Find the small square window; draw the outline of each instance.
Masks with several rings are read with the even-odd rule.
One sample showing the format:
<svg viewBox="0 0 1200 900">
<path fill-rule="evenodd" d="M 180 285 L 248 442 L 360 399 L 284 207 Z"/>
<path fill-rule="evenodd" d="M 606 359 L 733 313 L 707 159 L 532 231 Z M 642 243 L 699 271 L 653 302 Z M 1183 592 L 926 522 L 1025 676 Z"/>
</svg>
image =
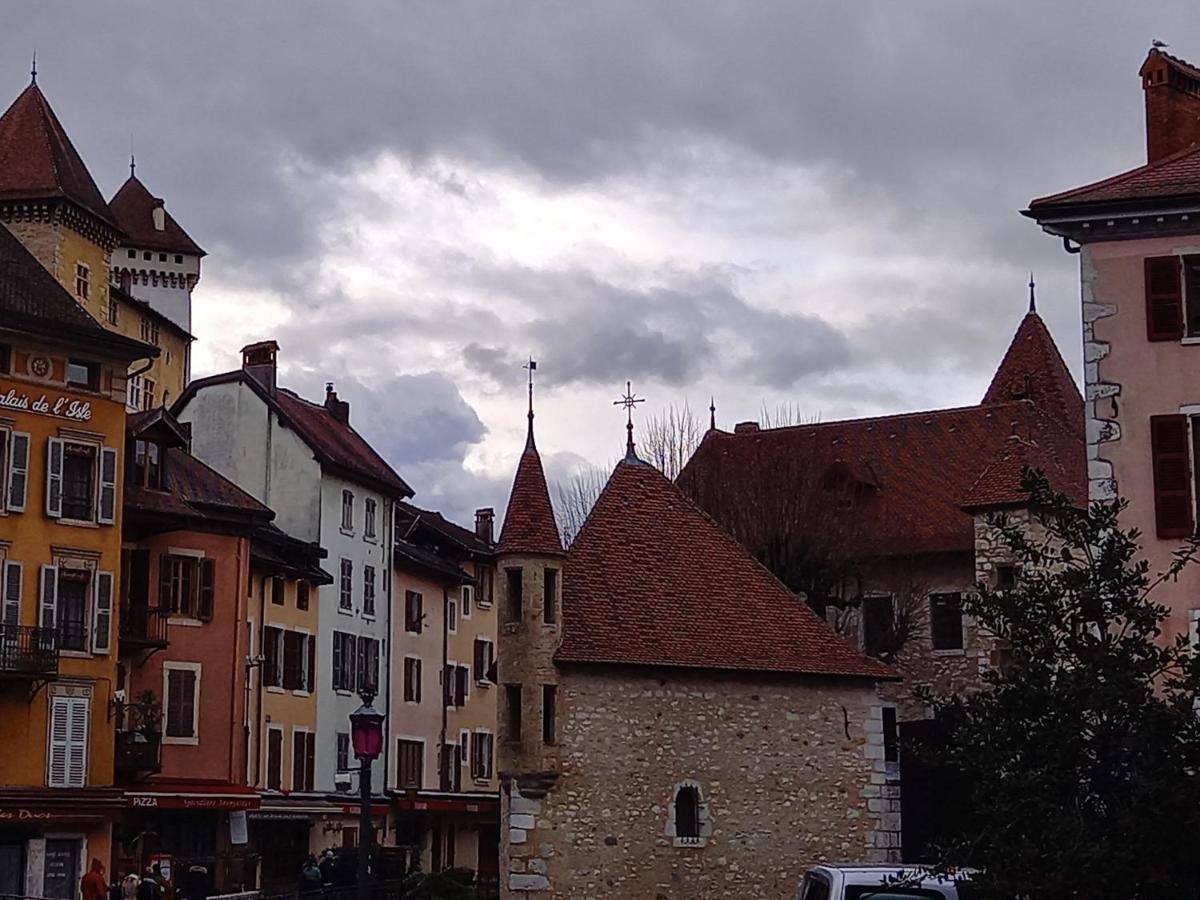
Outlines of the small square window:
<svg viewBox="0 0 1200 900">
<path fill-rule="evenodd" d="M 152 255 L 150 251 L 143 251 L 143 259 L 149 262 L 152 258 Z"/>
<path fill-rule="evenodd" d="M 67 384 L 72 387 L 76 387 L 91 390 L 97 390 L 99 382 L 99 364 L 75 359 L 71 359 L 68 363 L 67 372 Z"/>
<path fill-rule="evenodd" d="M 128 249 L 127 254 L 128 258 L 136 259 L 136 251 L 132 249 Z"/>
<path fill-rule="evenodd" d="M 173 257 L 176 264 L 183 264 L 183 258 L 182 254 L 177 254 Z"/>
<path fill-rule="evenodd" d="M 167 254 L 163 253 L 159 253 L 159 262 L 166 262 L 167 260 Z"/>
</svg>

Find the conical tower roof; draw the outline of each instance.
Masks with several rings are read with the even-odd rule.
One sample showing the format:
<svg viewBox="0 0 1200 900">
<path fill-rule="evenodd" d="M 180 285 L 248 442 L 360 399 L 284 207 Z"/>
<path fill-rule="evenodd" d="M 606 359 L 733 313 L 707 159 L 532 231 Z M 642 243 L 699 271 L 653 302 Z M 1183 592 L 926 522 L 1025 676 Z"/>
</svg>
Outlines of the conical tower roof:
<svg viewBox="0 0 1200 900">
<path fill-rule="evenodd" d="M 541 461 L 533 436 L 533 421 L 531 410 L 526 445 L 518 463 L 497 549 L 498 554 L 562 555 L 564 551 L 555 518 Z"/>
<path fill-rule="evenodd" d="M 982 400 L 983 405 L 1011 402 L 1015 400 L 1030 400 L 1047 412 L 1061 413 L 1067 421 L 1082 428 L 1082 397 L 1045 324 L 1035 309 L 1031 309 L 1023 318 Z"/>
<path fill-rule="evenodd" d="M 135 175 L 131 175 L 108 203 L 117 222 L 125 233 L 129 243 L 140 248 L 200 256 L 206 255 L 164 207 L 164 226 L 161 231 L 156 228 L 154 222 L 154 209 L 164 205 L 162 200 L 155 197 Z"/>
<path fill-rule="evenodd" d="M 31 83 L 0 118 L 0 200 L 39 199 L 67 199 L 113 228 L 118 228 L 116 220 L 86 167 L 38 85 Z"/>
</svg>

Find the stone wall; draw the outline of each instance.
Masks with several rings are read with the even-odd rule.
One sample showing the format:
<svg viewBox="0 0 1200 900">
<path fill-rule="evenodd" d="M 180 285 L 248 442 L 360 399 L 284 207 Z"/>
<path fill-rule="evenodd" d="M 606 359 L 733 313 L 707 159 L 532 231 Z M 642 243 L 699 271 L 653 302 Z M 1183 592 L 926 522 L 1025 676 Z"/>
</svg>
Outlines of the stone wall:
<svg viewBox="0 0 1200 900">
<path fill-rule="evenodd" d="M 561 774 L 555 779 L 505 779 L 503 806 L 503 896 L 534 900 L 608 898 L 663 900 L 738 897 L 791 898 L 806 867 L 819 862 L 895 861 L 899 854 L 899 790 L 894 763 L 886 763 L 880 704 L 873 684 L 851 680 L 805 679 L 598 667 L 563 670 L 559 688 Z M 699 787 L 702 800 L 700 840 L 677 838 L 670 825 L 675 787 L 686 781 Z"/>
</svg>

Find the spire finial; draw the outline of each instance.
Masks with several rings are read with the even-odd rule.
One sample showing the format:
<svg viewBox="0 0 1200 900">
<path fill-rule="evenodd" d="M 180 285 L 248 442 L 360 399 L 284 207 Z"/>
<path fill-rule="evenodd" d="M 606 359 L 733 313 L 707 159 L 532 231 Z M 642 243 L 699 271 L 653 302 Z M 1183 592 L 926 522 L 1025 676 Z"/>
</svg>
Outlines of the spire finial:
<svg viewBox="0 0 1200 900">
<path fill-rule="evenodd" d="M 715 403 L 715 397 L 710 396 L 710 430 L 716 430 L 715 415 L 716 410 Z"/>
<path fill-rule="evenodd" d="M 527 417 L 528 421 L 527 432 L 527 449 L 534 447 L 533 424 L 534 419 L 533 402 L 534 374 L 537 368 L 537 363 L 530 356 L 527 363 L 522 366 L 528 371 L 528 410 Z"/>
<path fill-rule="evenodd" d="M 136 164 L 134 152 L 134 139 L 132 131 L 130 134 L 130 157 L 129 166 L 131 179 L 135 177 L 135 172 Z"/>
<path fill-rule="evenodd" d="M 37 72 L 36 49 L 33 51 L 31 71 L 31 85 L 37 85 Z"/>
<path fill-rule="evenodd" d="M 1036 313 L 1035 284 L 1033 272 L 1031 271 L 1030 276 L 1030 280 L 1028 285 L 1029 289 L 1029 313 Z"/>
<path fill-rule="evenodd" d="M 637 460 L 633 435 L 632 411 L 637 404 L 645 402 L 645 398 L 637 398 L 631 388 L 631 382 L 627 381 L 627 387 L 625 395 L 617 400 L 613 401 L 613 405 L 625 408 L 627 412 L 627 435 L 626 460 Z"/>
</svg>

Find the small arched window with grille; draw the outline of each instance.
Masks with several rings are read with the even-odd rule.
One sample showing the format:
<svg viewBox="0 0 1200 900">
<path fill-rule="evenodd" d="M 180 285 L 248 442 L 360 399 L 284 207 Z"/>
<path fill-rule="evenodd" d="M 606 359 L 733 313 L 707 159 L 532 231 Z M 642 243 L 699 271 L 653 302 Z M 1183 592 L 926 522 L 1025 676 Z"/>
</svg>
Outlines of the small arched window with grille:
<svg viewBox="0 0 1200 900">
<path fill-rule="evenodd" d="M 700 801 L 698 789 L 693 786 L 687 785 L 679 788 L 675 798 L 675 835 L 679 838 L 698 838 L 700 834 L 700 824 L 699 815 Z"/>
</svg>

